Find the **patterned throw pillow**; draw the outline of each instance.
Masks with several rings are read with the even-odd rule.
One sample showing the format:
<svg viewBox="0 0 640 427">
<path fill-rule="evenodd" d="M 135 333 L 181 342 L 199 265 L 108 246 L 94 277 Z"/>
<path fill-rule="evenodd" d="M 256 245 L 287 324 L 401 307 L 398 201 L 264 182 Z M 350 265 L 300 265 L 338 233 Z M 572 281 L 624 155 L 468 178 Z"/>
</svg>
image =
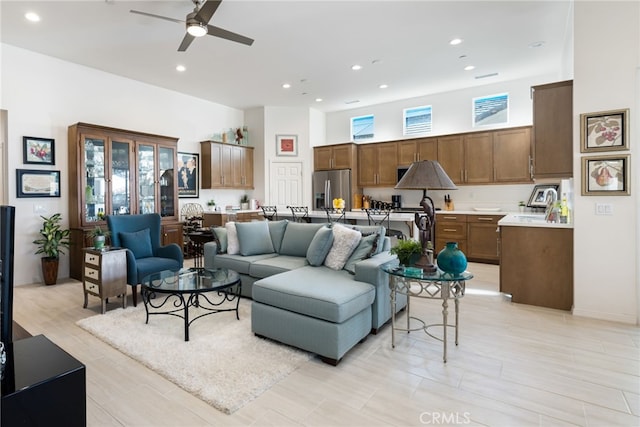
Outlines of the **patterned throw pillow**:
<svg viewBox="0 0 640 427">
<path fill-rule="evenodd" d="M 364 234 L 357 247 L 349 258 L 345 264 L 344 269 L 348 271 L 352 274 L 355 274 L 355 264 L 376 254 L 377 248 L 377 243 L 379 235 L 378 233 L 372 233 L 374 234 L 365 235 Z"/>
<path fill-rule="evenodd" d="M 358 245 L 362 237 L 360 232 L 346 227 L 336 223 L 332 226 L 334 239 L 332 246 L 325 260 L 324 265 L 335 270 L 341 270 L 351 254 Z"/>
</svg>

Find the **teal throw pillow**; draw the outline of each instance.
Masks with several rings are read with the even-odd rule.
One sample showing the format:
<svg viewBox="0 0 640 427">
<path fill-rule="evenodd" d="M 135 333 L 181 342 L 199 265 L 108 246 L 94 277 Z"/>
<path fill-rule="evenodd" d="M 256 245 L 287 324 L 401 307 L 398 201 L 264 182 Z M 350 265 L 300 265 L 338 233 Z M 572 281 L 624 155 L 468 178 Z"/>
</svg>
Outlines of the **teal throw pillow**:
<svg viewBox="0 0 640 427">
<path fill-rule="evenodd" d="M 153 255 L 153 251 L 151 243 L 150 232 L 149 228 L 144 229 L 136 232 L 120 232 L 119 236 L 122 246 L 132 251 L 133 255 L 137 259 L 152 257 Z"/>
<path fill-rule="evenodd" d="M 362 237 L 359 244 L 349 258 L 343 268 L 352 274 L 355 274 L 355 264 L 360 261 L 369 258 L 375 254 L 377 249 L 377 244 L 379 236 L 377 232 L 369 235 Z"/>
<path fill-rule="evenodd" d="M 288 222 L 288 220 L 282 220 L 278 221 L 268 221 L 268 225 L 274 250 L 274 251 L 279 253 L 281 248 L 282 242 Z"/>
<path fill-rule="evenodd" d="M 306 257 L 308 248 L 316 233 L 325 224 L 315 223 L 303 223 L 289 222 L 286 228 L 279 253 L 283 255 Z"/>
<path fill-rule="evenodd" d="M 317 231 L 308 248 L 306 255 L 307 260 L 311 266 L 320 266 L 324 263 L 325 259 L 333 244 L 333 233 L 331 228 L 324 226 Z"/>
<path fill-rule="evenodd" d="M 378 235 L 378 239 L 376 249 L 374 255 L 382 252 L 384 245 L 384 241 L 386 234 L 386 227 L 378 225 L 364 226 L 360 226 L 356 225 L 352 227 L 352 228 L 361 232 L 363 236 L 366 236 L 375 233 Z"/>
<path fill-rule="evenodd" d="M 240 254 L 245 256 L 274 253 L 274 250 L 267 221 L 254 221 L 252 222 L 236 222 L 236 227 L 240 249 Z"/>
<path fill-rule="evenodd" d="M 227 231 L 225 227 L 211 227 L 211 231 L 213 232 L 217 246 L 217 253 L 225 253 L 227 250 Z"/>
</svg>

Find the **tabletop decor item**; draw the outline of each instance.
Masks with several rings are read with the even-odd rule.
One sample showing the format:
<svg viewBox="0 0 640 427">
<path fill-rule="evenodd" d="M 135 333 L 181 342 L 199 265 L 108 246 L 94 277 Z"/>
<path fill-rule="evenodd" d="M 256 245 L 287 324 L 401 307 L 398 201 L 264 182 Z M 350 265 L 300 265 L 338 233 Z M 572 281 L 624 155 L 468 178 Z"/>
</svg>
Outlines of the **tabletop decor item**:
<svg viewBox="0 0 640 427">
<path fill-rule="evenodd" d="M 455 275 L 464 272 L 467 266 L 467 260 L 465 255 L 458 247 L 457 242 L 447 242 L 445 247 L 437 254 L 437 263 L 439 268 L 446 273 L 454 274 Z"/>
<path fill-rule="evenodd" d="M 414 265 L 421 255 L 423 251 L 421 243 L 415 240 L 409 239 L 402 240 L 398 240 L 396 245 L 390 249 L 390 253 L 397 256 L 401 265 L 408 266 Z"/>
<path fill-rule="evenodd" d="M 100 226 L 96 224 L 96 227 L 89 232 L 89 236 L 93 239 L 94 249 L 100 250 L 104 249 L 106 238 L 110 235 L 110 231 L 108 229 L 104 229 Z"/>
</svg>

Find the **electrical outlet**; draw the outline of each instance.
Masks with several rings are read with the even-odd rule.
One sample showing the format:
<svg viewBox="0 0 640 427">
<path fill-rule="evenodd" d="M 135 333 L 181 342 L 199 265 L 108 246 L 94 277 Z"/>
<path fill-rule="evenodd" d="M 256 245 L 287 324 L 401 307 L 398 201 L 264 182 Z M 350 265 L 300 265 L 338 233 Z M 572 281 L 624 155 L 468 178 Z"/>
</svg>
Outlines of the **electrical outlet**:
<svg viewBox="0 0 640 427">
<path fill-rule="evenodd" d="M 596 215 L 613 215 L 613 205 L 608 203 L 596 203 L 595 206 L 595 211 Z"/>
<path fill-rule="evenodd" d="M 36 214 L 42 215 L 46 213 L 46 210 L 43 205 L 37 203 L 33 205 L 33 212 Z"/>
</svg>

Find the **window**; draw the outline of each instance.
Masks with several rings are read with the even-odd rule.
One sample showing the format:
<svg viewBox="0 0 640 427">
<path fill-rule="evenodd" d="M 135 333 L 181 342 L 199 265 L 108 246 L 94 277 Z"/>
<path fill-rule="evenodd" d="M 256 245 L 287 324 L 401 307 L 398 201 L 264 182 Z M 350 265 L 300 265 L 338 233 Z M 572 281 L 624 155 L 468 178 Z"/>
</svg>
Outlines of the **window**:
<svg viewBox="0 0 640 427">
<path fill-rule="evenodd" d="M 473 100 L 473 126 L 479 126 L 500 124 L 504 124 L 508 123 L 508 109 L 509 97 L 508 93 L 475 98 Z"/>
<path fill-rule="evenodd" d="M 351 119 L 351 129 L 352 139 L 354 142 L 366 139 L 374 138 L 374 116 L 372 115 L 365 116 L 355 117 Z"/>
<path fill-rule="evenodd" d="M 432 131 L 432 106 L 422 106 L 403 110 L 403 135 L 412 135 L 426 133 Z"/>
</svg>

